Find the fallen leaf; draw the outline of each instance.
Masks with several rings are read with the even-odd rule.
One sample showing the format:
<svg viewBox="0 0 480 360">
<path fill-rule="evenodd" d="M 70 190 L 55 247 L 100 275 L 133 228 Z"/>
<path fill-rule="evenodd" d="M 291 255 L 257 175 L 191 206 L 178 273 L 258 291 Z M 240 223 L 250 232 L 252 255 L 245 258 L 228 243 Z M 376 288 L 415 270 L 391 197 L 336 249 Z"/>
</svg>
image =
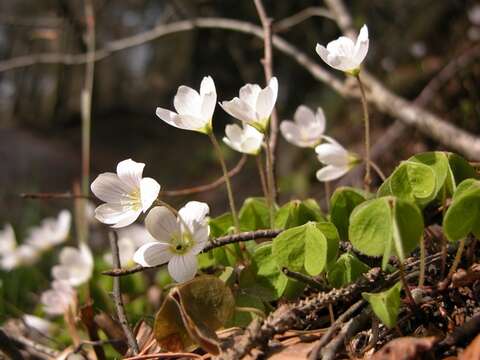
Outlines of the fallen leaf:
<svg viewBox="0 0 480 360">
<path fill-rule="evenodd" d="M 480 359 L 480 335 L 477 335 L 472 341 L 469 345 L 464 351 L 458 358 L 460 360 L 476 360 Z"/>
<path fill-rule="evenodd" d="M 414 338 L 416 337 L 401 337 L 393 340 L 389 342 L 373 355 L 372 360 L 413 360 L 420 359 L 430 351 L 438 339 L 434 337 Z"/>
<path fill-rule="evenodd" d="M 469 270 L 459 269 L 453 274 L 452 279 L 452 287 L 462 287 L 470 285 L 476 281 L 480 280 L 480 264 L 474 264 L 467 269 Z"/>
</svg>

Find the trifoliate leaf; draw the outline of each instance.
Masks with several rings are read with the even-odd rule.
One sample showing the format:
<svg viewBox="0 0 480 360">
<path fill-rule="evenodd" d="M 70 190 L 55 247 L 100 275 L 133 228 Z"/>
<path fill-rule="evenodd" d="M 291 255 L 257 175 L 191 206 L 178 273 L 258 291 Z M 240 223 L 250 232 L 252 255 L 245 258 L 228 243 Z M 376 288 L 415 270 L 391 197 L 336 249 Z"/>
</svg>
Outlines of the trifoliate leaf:
<svg viewBox="0 0 480 360">
<path fill-rule="evenodd" d="M 330 220 L 336 227 L 341 239 L 347 240 L 348 238 L 349 217 L 354 208 L 366 200 L 366 196 L 364 192 L 360 190 L 348 187 L 341 187 L 336 189 L 331 198 L 330 203 Z"/>
<path fill-rule="evenodd" d="M 280 229 L 286 229 L 302 225 L 310 221 L 317 221 L 324 220 L 319 207 L 317 203 L 312 199 L 304 201 L 294 200 L 282 206 L 278 211 L 275 218 L 275 228 Z"/>
<path fill-rule="evenodd" d="M 350 253 L 343 253 L 337 260 L 328 271 L 327 276 L 328 281 L 333 287 L 338 288 L 343 287 L 356 281 L 361 275 L 369 270 L 369 266 L 365 264 L 361 261 L 354 255 Z"/>
<path fill-rule="evenodd" d="M 266 229 L 270 228 L 270 214 L 268 204 L 264 198 L 247 198 L 244 203 L 239 213 L 240 229 L 242 231 L 252 231 L 262 229 Z"/>
</svg>

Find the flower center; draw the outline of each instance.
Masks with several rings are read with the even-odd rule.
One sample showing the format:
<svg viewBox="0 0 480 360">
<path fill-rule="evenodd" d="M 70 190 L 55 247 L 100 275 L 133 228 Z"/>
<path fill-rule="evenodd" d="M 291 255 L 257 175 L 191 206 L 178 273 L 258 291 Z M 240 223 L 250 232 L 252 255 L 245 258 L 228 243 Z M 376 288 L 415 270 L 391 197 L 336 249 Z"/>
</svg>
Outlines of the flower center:
<svg viewBox="0 0 480 360">
<path fill-rule="evenodd" d="M 194 241 L 190 233 L 186 232 L 182 233 L 180 233 L 172 234 L 170 241 L 171 246 L 171 250 L 173 253 L 181 255 L 186 253 L 191 249 L 194 244 Z"/>
<path fill-rule="evenodd" d="M 142 206 L 140 194 L 140 189 L 137 189 L 128 194 L 129 202 L 129 204 L 135 212 L 143 208 L 142 207 Z"/>
</svg>

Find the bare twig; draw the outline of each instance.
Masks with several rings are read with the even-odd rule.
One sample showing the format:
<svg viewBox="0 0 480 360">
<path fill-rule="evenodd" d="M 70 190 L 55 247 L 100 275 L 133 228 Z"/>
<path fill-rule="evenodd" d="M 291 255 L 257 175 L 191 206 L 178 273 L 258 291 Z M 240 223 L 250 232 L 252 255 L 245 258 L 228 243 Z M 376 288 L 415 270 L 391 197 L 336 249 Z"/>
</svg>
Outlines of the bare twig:
<svg viewBox="0 0 480 360">
<path fill-rule="evenodd" d="M 325 291 L 327 290 L 327 286 L 326 286 L 315 279 L 314 278 L 304 274 L 287 269 L 289 268 L 283 267 L 282 271 L 286 276 L 293 279 L 310 286 L 310 287 L 319 291 Z"/>
<path fill-rule="evenodd" d="M 130 348 L 136 356 L 139 352 L 138 345 L 129 325 L 125 311 L 123 301 L 121 294 L 120 281 L 120 277 L 115 277 L 113 280 L 113 296 L 119 320 L 125 334 L 128 343 Z M 113 230 L 110 234 L 110 242 L 112 254 L 114 268 L 116 269 L 120 268 L 120 261 L 118 243 L 118 236 Z"/>
<path fill-rule="evenodd" d="M 86 198 L 86 199 L 90 198 L 89 196 L 72 194 L 71 192 L 66 192 L 62 193 L 22 193 L 18 195 L 21 197 L 27 199 L 59 199 Z"/>
<path fill-rule="evenodd" d="M 365 300 L 361 299 L 355 303 L 338 317 L 334 323 L 329 327 L 326 333 L 322 336 L 320 340 L 318 340 L 311 352 L 309 356 L 309 360 L 313 360 L 317 359 L 321 349 L 327 344 L 338 329 L 346 321 L 356 312 L 366 304 Z"/>
<path fill-rule="evenodd" d="M 209 251 L 215 248 L 219 247 L 233 243 L 242 242 L 258 239 L 265 238 L 273 238 L 283 231 L 281 230 L 256 230 L 258 231 L 246 232 L 242 233 L 228 236 L 219 237 L 215 239 L 210 240 L 209 244 L 203 249 L 204 253 Z M 158 268 L 163 266 L 164 264 L 156 266 L 150 267 L 144 267 L 140 265 L 127 269 L 122 269 L 118 268 L 102 272 L 102 274 L 115 277 L 132 274 L 138 272 L 150 269 Z"/>
<path fill-rule="evenodd" d="M 276 33 L 282 32 L 286 31 L 295 26 L 312 17 L 324 17 L 330 19 L 334 19 L 330 11 L 323 7 L 313 6 L 304 9 L 297 13 L 293 15 L 278 21 L 272 24 L 272 31 Z"/>
</svg>

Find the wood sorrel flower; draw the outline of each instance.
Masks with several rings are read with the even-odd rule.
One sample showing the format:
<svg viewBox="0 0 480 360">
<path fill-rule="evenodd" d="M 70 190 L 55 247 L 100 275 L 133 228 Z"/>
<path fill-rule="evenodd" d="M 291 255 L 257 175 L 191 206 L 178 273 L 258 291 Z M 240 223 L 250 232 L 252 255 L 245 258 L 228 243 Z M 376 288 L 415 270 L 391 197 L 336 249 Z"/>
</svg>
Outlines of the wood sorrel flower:
<svg viewBox="0 0 480 360">
<path fill-rule="evenodd" d="M 190 87 L 182 85 L 178 89 L 174 99 L 174 107 L 177 113 L 171 111 L 160 107 L 156 108 L 156 115 L 165 122 L 180 129 L 191 130 L 207 134 L 212 131 L 212 119 L 217 99 L 216 88 L 213 80 L 209 75 L 203 78 L 200 87 L 200 93 Z"/>
<path fill-rule="evenodd" d="M 240 120 L 247 124 L 252 126 L 262 133 L 265 133 L 272 112 L 277 98 L 278 90 L 278 81 L 276 77 L 272 77 L 267 87 L 262 90 L 258 84 L 247 84 L 242 87 L 239 92 L 239 97 L 236 97 L 229 101 L 223 101 L 220 105 L 231 116 Z"/>
<path fill-rule="evenodd" d="M 197 268 L 197 256 L 203 249 L 207 243 L 209 235 L 209 227 L 206 217 L 209 211 L 209 207 L 206 203 L 191 201 L 178 211 L 178 218 L 166 207 L 156 207 L 151 210 L 145 220 L 146 228 L 157 241 L 145 244 L 137 250 L 134 256 L 134 261 L 143 266 L 149 267 L 159 265 L 168 262 L 168 270 L 173 279 L 178 282 L 184 282 L 190 280 L 195 276 Z"/>
<path fill-rule="evenodd" d="M 345 174 L 358 163 L 359 159 L 355 154 L 349 152 L 341 145 L 333 139 L 329 137 L 324 137 L 329 143 L 318 145 L 315 149 L 319 161 L 325 165 L 327 165 L 317 171 L 316 176 L 319 181 L 330 181 L 339 178 Z"/>
<path fill-rule="evenodd" d="M 368 29 L 365 24 L 361 29 L 355 44 L 349 37 L 342 36 L 337 39 L 328 43 L 326 48 L 318 43 L 316 46 L 316 51 L 325 63 L 338 70 L 346 72 L 355 76 L 360 70 L 360 66 L 367 54 L 369 46 Z"/>
<path fill-rule="evenodd" d="M 62 210 L 56 218 L 47 218 L 42 221 L 40 225 L 31 229 L 27 238 L 25 241 L 26 245 L 34 247 L 41 251 L 46 251 L 57 245 L 63 243 L 67 238 L 69 234 L 71 225 L 71 213 L 67 210 Z"/>
<path fill-rule="evenodd" d="M 65 314 L 69 307 L 74 305 L 75 301 L 76 293 L 74 289 L 70 286 L 69 282 L 58 280 L 52 282 L 52 288 L 42 293 L 41 298 L 41 302 L 44 306 L 44 310 L 47 314 L 54 315 L 60 315 Z"/>
<path fill-rule="evenodd" d="M 53 267 L 52 270 L 52 276 L 57 280 L 67 281 L 71 286 L 75 287 L 85 283 L 91 278 L 94 265 L 93 258 L 90 248 L 85 244 L 80 244 L 79 248 L 71 247 L 65 247 L 61 250 L 59 258 L 60 258 L 60 264 Z"/>
<path fill-rule="evenodd" d="M 160 186 L 157 181 L 151 178 L 142 178 L 143 171 L 145 164 L 136 162 L 131 159 L 127 159 L 117 164 L 117 174 L 108 172 L 100 174 L 91 185 L 92 192 L 101 200 L 107 202 L 95 208 L 95 216 L 100 222 L 111 225 L 115 228 L 125 227 L 133 223 L 142 212 L 146 212 L 157 197 L 160 190 Z"/>
<path fill-rule="evenodd" d="M 226 136 L 223 138 L 223 142 L 233 149 L 239 152 L 252 155 L 256 155 L 260 152 L 264 136 L 263 134 L 250 125 L 244 124 L 243 128 L 236 124 L 230 124 L 226 126 L 225 131 Z"/>
<path fill-rule="evenodd" d="M 12 270 L 22 265 L 31 265 L 39 258 L 40 252 L 38 248 L 28 244 L 17 245 L 15 234 L 13 228 L 10 224 L 6 224 L 4 228 L 0 233 L 0 269 L 8 271 Z"/>
<path fill-rule="evenodd" d="M 318 108 L 315 115 L 312 110 L 306 106 L 300 105 L 297 109 L 294 115 L 294 121 L 285 120 L 280 125 L 280 129 L 282 134 L 287 141 L 299 147 L 314 147 L 321 142 L 325 130 L 326 120 L 322 108 Z"/>
</svg>

